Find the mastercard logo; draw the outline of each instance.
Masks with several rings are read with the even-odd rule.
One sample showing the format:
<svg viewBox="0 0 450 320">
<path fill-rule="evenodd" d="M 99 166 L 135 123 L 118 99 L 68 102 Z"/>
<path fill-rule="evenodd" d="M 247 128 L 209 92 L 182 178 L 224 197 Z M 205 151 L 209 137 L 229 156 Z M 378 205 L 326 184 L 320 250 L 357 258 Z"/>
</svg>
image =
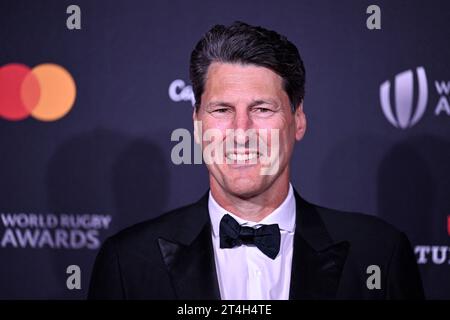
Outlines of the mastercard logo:
<svg viewBox="0 0 450 320">
<path fill-rule="evenodd" d="M 23 64 L 11 63 L 0 67 L 0 117 L 10 121 L 17 121 L 32 117 L 41 121 L 54 121 L 63 117 L 72 109 L 76 96 L 76 84 L 70 73 L 64 68 L 56 64 L 49 63 L 41 64 L 31 68 Z"/>
</svg>

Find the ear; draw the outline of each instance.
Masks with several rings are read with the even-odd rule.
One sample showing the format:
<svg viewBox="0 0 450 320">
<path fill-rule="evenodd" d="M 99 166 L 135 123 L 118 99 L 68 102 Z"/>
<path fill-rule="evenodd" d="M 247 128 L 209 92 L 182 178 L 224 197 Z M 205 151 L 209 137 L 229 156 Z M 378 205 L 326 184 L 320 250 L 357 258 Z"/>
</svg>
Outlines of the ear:
<svg viewBox="0 0 450 320">
<path fill-rule="evenodd" d="M 305 133 L 307 124 L 306 119 L 306 117 L 303 111 L 303 102 L 301 102 L 297 108 L 294 115 L 295 123 L 295 137 L 297 141 L 300 141 L 303 137 Z"/>
<path fill-rule="evenodd" d="M 202 130 L 201 121 L 198 120 L 197 108 L 194 105 L 193 109 L 193 113 L 192 117 L 194 126 L 194 139 L 197 144 L 201 144 L 201 140 L 200 138 L 202 135 Z"/>
</svg>

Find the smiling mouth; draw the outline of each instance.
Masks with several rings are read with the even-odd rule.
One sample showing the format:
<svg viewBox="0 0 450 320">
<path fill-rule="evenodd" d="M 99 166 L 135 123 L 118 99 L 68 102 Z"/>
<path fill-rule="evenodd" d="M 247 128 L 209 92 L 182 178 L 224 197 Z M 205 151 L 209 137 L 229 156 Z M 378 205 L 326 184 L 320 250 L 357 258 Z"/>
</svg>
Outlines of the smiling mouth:
<svg viewBox="0 0 450 320">
<path fill-rule="evenodd" d="M 256 160 L 262 155 L 258 152 L 254 151 L 250 152 L 249 151 L 245 152 L 228 152 L 225 157 L 229 160 L 233 161 L 233 163 L 238 162 L 242 163 L 246 163 L 252 161 L 256 163 Z"/>
</svg>

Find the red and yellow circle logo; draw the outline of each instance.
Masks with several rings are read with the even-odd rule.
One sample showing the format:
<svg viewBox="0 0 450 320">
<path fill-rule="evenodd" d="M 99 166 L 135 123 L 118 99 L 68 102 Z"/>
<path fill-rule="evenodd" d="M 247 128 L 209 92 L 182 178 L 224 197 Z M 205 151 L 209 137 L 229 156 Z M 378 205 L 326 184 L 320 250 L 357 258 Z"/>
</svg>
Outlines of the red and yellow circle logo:
<svg viewBox="0 0 450 320">
<path fill-rule="evenodd" d="M 31 69 L 25 65 L 16 63 L 12 63 L 0 67 L 0 117 L 12 121 L 22 120 L 30 116 L 38 120 L 45 121 L 54 121 L 59 119 L 66 115 L 72 108 L 76 97 L 76 87 L 75 82 L 70 73 L 65 69 L 57 64 L 47 63 L 38 65 Z"/>
</svg>

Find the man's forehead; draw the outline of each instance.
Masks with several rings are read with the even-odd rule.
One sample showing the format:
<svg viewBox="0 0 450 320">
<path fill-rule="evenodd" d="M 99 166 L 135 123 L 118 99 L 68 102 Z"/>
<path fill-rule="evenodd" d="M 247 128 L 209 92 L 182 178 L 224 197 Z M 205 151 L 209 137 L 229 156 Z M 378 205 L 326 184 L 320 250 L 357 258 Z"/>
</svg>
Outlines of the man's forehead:
<svg viewBox="0 0 450 320">
<path fill-rule="evenodd" d="M 233 64 L 221 63 L 215 63 L 210 66 L 207 77 L 203 94 L 210 100 L 223 100 L 225 97 L 231 99 L 233 95 L 248 100 L 269 100 L 280 99 L 280 95 L 283 95 L 282 78 L 268 68 L 252 65 Z"/>
<path fill-rule="evenodd" d="M 283 82 L 281 77 L 270 69 L 259 66 L 246 64 L 213 62 L 209 67 L 205 85 L 201 99 L 202 105 L 205 109 L 212 108 L 216 106 L 234 106 L 243 105 L 250 107 L 267 104 L 277 108 L 285 105 L 289 106 L 289 98 L 283 86 Z"/>
<path fill-rule="evenodd" d="M 246 80 L 253 80 L 254 83 L 256 80 L 260 80 L 259 83 L 265 80 L 278 82 L 282 80 L 280 76 L 270 69 L 262 66 L 258 66 L 253 64 L 229 63 L 218 62 L 214 62 L 209 66 L 206 78 L 206 83 L 216 80 L 223 81 L 239 81 L 243 82 Z"/>
</svg>

